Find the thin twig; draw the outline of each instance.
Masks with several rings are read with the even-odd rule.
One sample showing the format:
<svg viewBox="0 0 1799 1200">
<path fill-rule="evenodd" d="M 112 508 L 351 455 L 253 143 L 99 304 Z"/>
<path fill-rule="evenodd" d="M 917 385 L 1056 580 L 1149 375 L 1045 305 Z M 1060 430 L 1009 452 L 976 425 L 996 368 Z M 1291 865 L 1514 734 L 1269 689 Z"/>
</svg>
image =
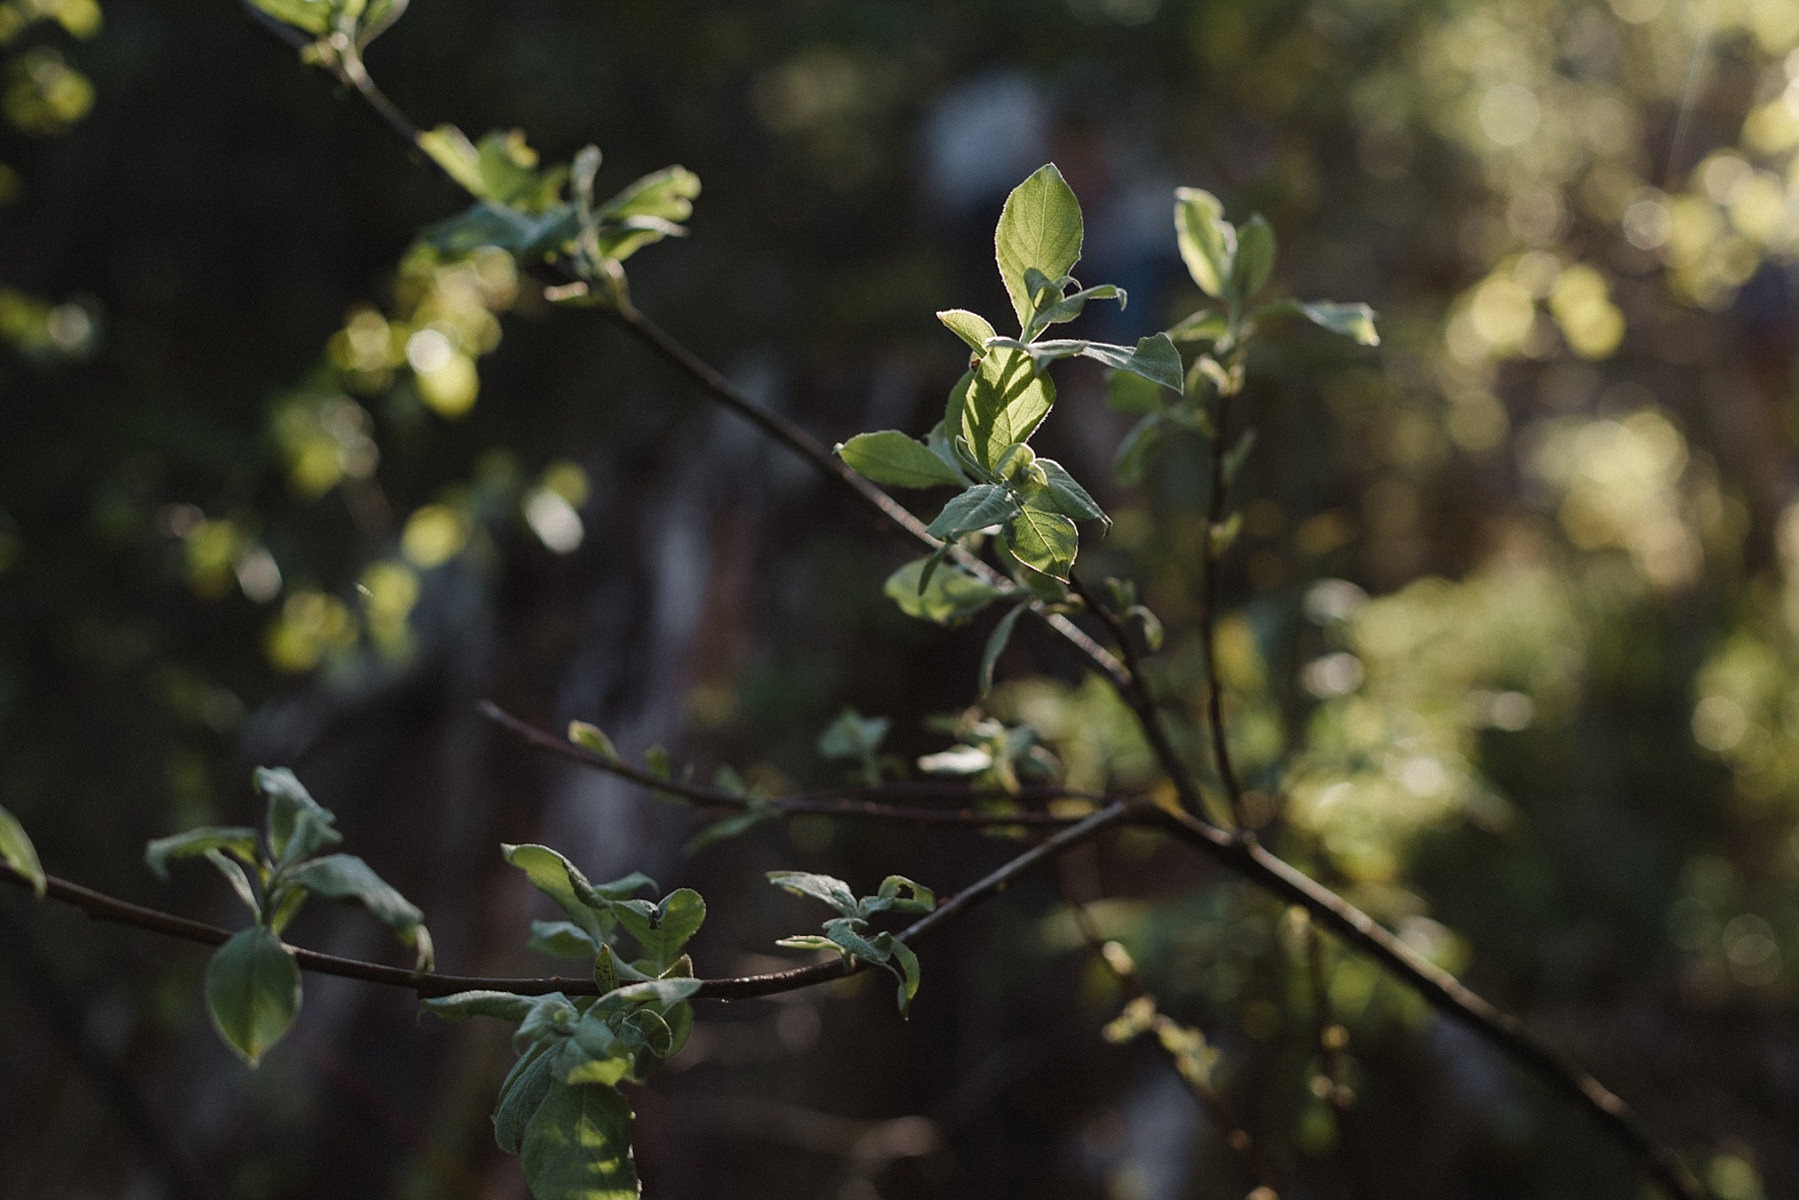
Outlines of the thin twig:
<svg viewBox="0 0 1799 1200">
<path fill-rule="evenodd" d="M 1061 815 L 1043 811 L 986 812 L 969 809 L 932 808 L 893 802 L 897 799 L 948 798 L 963 802 L 983 799 L 1040 802 L 1069 798 L 1097 803 L 1108 799 L 1103 794 L 1042 786 L 1021 787 L 1017 793 L 975 791 L 965 786 L 897 785 L 881 788 L 840 788 L 783 797 L 753 797 L 660 777 L 647 770 L 610 758 L 530 725 L 486 700 L 476 704 L 482 715 L 535 748 L 611 774 L 703 807 L 743 812 L 768 811 L 785 815 L 817 815 L 837 818 L 974 827 L 1032 826 L 1069 827 L 1084 819 L 1081 815 Z"/>
<path fill-rule="evenodd" d="M 1586 1109 L 1640 1163 L 1645 1172 L 1669 1194 L 1682 1200 L 1703 1200 L 1706 1193 L 1684 1165 L 1650 1138 L 1629 1105 L 1592 1076 L 1538 1040 L 1519 1019 L 1497 1008 L 1447 972 L 1428 961 L 1347 900 L 1252 841 L 1237 838 L 1182 813 L 1159 808 L 1153 813 L 1168 831 L 1274 897 L 1302 907 L 1431 1006 L 1465 1025 L 1513 1061 Z"/>
<path fill-rule="evenodd" d="M 1219 552 L 1214 543 L 1223 526 L 1227 496 L 1226 470 L 1229 408 L 1233 387 L 1220 387 L 1211 432 L 1211 476 L 1205 529 L 1200 556 L 1201 575 L 1196 620 L 1204 654 L 1205 672 L 1204 706 L 1213 759 L 1231 814 L 1232 822 L 1239 836 L 1254 836 L 1246 822 L 1242 789 L 1234 767 L 1223 718 L 1223 692 L 1217 661 L 1216 607 Z"/>
</svg>

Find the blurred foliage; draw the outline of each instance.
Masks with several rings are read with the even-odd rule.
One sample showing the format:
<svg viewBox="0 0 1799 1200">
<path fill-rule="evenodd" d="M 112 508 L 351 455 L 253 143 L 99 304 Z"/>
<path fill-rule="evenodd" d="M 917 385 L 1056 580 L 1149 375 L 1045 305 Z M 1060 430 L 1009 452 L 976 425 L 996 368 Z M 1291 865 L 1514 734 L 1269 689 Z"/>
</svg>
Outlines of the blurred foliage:
<svg viewBox="0 0 1799 1200">
<path fill-rule="evenodd" d="M 1280 233 L 1282 280 L 1297 295 L 1368 299 L 1382 313 L 1379 357 L 1294 330 L 1251 364 L 1254 455 L 1239 479 L 1218 668 L 1263 837 L 1543 1027 L 1689 1153 L 1720 1200 L 1799 1191 L 1799 11 L 1789 0 L 941 0 L 415 8 L 369 52 L 389 92 L 425 126 L 521 131 L 545 164 L 598 142 L 611 190 L 677 159 L 706 181 L 687 242 L 633 260 L 633 296 L 660 320 L 829 442 L 864 428 L 923 429 L 964 363 L 930 314 L 952 304 L 1004 311 L 987 237 L 1006 190 L 1053 158 L 1088 214 L 1088 263 L 1131 291 L 1095 335 L 1131 342 L 1192 310 L 1167 201 L 1178 184 L 1260 211 Z M 967 711 L 985 629 L 941 634 L 899 620 L 879 592 L 898 554 L 580 311 L 549 305 L 526 264 L 493 249 L 451 254 L 416 240 L 467 201 L 233 5 L 0 2 L 0 800 L 36 841 L 47 869 L 143 901 L 146 838 L 250 812 L 249 761 L 303 759 L 361 845 L 432 836 L 396 884 L 421 903 L 453 968 L 505 960 L 489 912 L 524 910 L 480 847 L 572 819 L 543 794 L 570 786 L 468 724 L 467 700 L 495 694 L 544 717 L 632 718 L 633 754 L 656 742 L 704 764 L 729 759 L 758 784 L 835 777 L 814 747 L 846 702 L 893 723 L 883 755 L 944 753 L 948 741 L 1009 763 L 1007 746 L 1077 786 L 1144 787 L 1151 772 L 1117 700 L 1020 628 L 985 711 Z M 1109 1046 L 1098 1035 L 1129 1001 L 1045 887 L 1025 889 L 961 940 L 931 946 L 921 996 L 902 1028 L 884 987 L 700 1017 L 687 1070 L 639 1096 L 640 1169 L 664 1195 L 984 1193 L 1213 1197 L 1234 1178 L 1198 1112 L 1159 1091 L 1154 1045 Z M 202 1191 L 194 1165 L 226 1171 L 233 1195 L 483 1195 L 509 1187 L 481 1125 L 505 1045 L 452 1050 L 389 1000 L 320 994 L 308 1060 L 277 1055 L 248 1083 L 210 1050 L 192 999 L 199 958 L 1 909 L 0 1195 Z M 1294 1195 L 1347 1195 L 1332 1126 L 1313 1081 L 1304 953 L 1268 901 L 1126 841 L 1069 889 L 1093 904 L 1207 1075 L 1286 1160 Z M 1379 1195 L 1636 1196 L 1592 1131 L 1381 983 L 1367 963 L 1329 953 Z M 1130 577 L 1169 635 L 1155 677 L 1204 763 L 1198 731 L 1204 656 L 1189 631 L 1207 484 L 1198 436 L 1148 462 L 1142 486 L 1094 489 L 1116 524 L 1085 552 L 1091 577 Z M 735 945 L 767 944 L 759 871 L 797 853 L 944 885 L 985 865 L 982 851 L 798 825 L 679 866 L 719 909 L 695 953 L 722 973 Z M 1044 438 L 1084 480 L 1104 479 L 1130 416 L 1072 372 Z M 581 818 L 646 854 L 681 836 Z"/>
</svg>

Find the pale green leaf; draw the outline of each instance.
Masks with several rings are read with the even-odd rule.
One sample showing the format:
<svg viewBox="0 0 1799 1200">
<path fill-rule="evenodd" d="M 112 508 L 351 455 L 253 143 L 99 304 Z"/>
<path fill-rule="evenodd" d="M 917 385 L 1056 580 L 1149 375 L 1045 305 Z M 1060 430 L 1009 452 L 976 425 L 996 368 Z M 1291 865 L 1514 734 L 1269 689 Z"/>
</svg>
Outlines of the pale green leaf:
<svg viewBox="0 0 1799 1200">
<path fill-rule="evenodd" d="M 1081 486 L 1063 466 L 1054 460 L 1039 457 L 1035 462 L 1043 473 L 1048 495 L 1055 510 L 1075 520 L 1098 520 L 1110 523 L 1110 519 L 1088 492 Z"/>
<path fill-rule="evenodd" d="M 486 199 L 480 165 L 480 153 L 475 146 L 457 126 L 447 123 L 417 134 L 417 143 L 421 150 L 455 181 L 478 199 Z M 291 3 L 309 3 L 311 0 L 286 0 Z"/>
<path fill-rule="evenodd" d="M 1180 251 L 1191 277 L 1206 294 L 1219 299 L 1225 298 L 1237 251 L 1236 231 L 1223 217 L 1223 205 L 1211 194 L 1200 189 L 1182 188 L 1176 190 L 1175 223 Z"/>
<path fill-rule="evenodd" d="M 33 844 L 16 818 L 4 808 L 0 806 L 0 861 L 30 883 L 35 895 L 42 899 L 46 891 L 46 878 Z"/>
<path fill-rule="evenodd" d="M 887 965 L 899 978 L 898 1006 L 902 1014 L 908 1013 L 910 1003 L 915 997 L 919 988 L 921 976 L 920 964 L 914 951 L 905 943 L 896 939 L 891 943 L 891 959 Z"/>
<path fill-rule="evenodd" d="M 360 856 L 338 853 L 311 860 L 294 869 L 287 878 L 326 898 L 360 905 L 385 924 L 408 946 L 417 946 L 422 920 L 421 911 L 386 882 Z M 429 961 L 421 961 L 420 969 L 429 969 Z"/>
<path fill-rule="evenodd" d="M 584 961 L 592 961 L 599 948 L 590 935 L 571 921 L 537 921 L 531 921 L 532 933 L 527 943 L 528 948 L 555 957 Z"/>
<path fill-rule="evenodd" d="M 943 325 L 960 338 L 976 353 L 984 353 L 985 342 L 996 335 L 990 323 L 980 316 L 967 310 L 953 309 L 938 312 L 936 316 Z"/>
<path fill-rule="evenodd" d="M 830 906 L 847 917 L 855 917 L 859 912 L 856 898 L 844 882 L 831 876 L 797 871 L 772 871 L 767 876 L 770 882 L 793 894 L 813 898 Z"/>
<path fill-rule="evenodd" d="M 1036 268 L 1052 281 L 1066 275 L 1080 257 L 1083 234 L 1082 219 L 1078 201 L 1054 164 L 1046 164 L 1011 192 L 1003 209 L 995 234 L 996 260 L 1022 329 L 1030 319 L 1031 301 L 1024 274 L 1027 268 Z"/>
<path fill-rule="evenodd" d="M 445 1020 L 455 1022 L 478 1016 L 492 1017 L 515 1023 L 522 1022 L 541 998 L 499 991 L 473 990 L 422 1000 L 422 1007 Z"/>
<path fill-rule="evenodd" d="M 884 878 L 875 896 L 865 900 L 863 906 L 865 912 L 891 911 L 924 913 L 934 910 L 936 903 L 934 893 L 931 889 L 904 876 L 894 874 Z"/>
<path fill-rule="evenodd" d="M 1374 312 L 1366 303 L 1304 302 L 1288 299 L 1265 306 L 1257 311 L 1257 318 L 1290 315 L 1300 316 L 1333 333 L 1349 337 L 1360 345 L 1372 347 L 1381 344 Z"/>
<path fill-rule="evenodd" d="M 256 7 L 281 22 L 315 36 L 321 36 L 330 32 L 333 5 L 327 0 L 252 0 Z"/>
<path fill-rule="evenodd" d="M 587 722 L 571 720 L 567 732 L 568 741 L 596 754 L 610 762 L 619 762 L 620 756 L 611 739 L 599 727 Z"/>
<path fill-rule="evenodd" d="M 1010 347 L 990 348 L 978 367 L 960 380 L 950 406 L 958 414 L 960 429 L 977 461 L 989 470 L 996 466 L 999 455 L 1012 443 L 1026 442 L 1051 409 L 1056 395 L 1052 383 L 1038 372 L 1029 353 Z"/>
<path fill-rule="evenodd" d="M 519 1155 L 533 1200 L 637 1200 L 640 1193 L 629 1140 L 632 1115 L 627 1100 L 616 1088 L 599 1084 L 571 1085 L 552 1081 L 522 1130 Z"/>
<path fill-rule="evenodd" d="M 699 930 L 707 915 L 703 898 L 691 889 L 682 888 L 673 892 L 658 905 L 629 901 L 616 903 L 613 911 L 620 925 L 637 940 L 651 966 L 645 969 L 658 973 L 677 957 L 685 943 Z"/>
<path fill-rule="evenodd" d="M 1097 360 L 1116 370 L 1131 373 L 1180 394 L 1183 390 L 1184 369 L 1178 350 L 1166 334 L 1159 333 L 1139 340 L 1134 348 L 1102 343 L 1085 344 L 1078 352 L 1082 356 Z"/>
<path fill-rule="evenodd" d="M 260 924 L 235 934 L 212 954 L 205 972 L 205 990 L 209 1012 L 219 1034 L 253 1068 L 292 1025 L 301 1003 L 301 978 L 293 956 L 274 933 Z"/>
<path fill-rule="evenodd" d="M 861 434 L 836 447 L 836 451 L 845 463 L 873 482 L 886 486 L 917 488 L 960 485 L 964 480 L 960 474 L 923 443 L 899 431 L 887 430 Z"/>
<path fill-rule="evenodd" d="M 595 908 L 583 902 L 576 889 L 574 880 L 579 879 L 582 884 L 590 887 L 582 873 L 560 853 L 542 845 L 502 845 L 503 854 L 509 863 L 525 872 L 532 885 L 552 898 L 576 925 L 598 941 L 611 926 L 612 918 L 609 910 L 603 918 Z"/>
</svg>

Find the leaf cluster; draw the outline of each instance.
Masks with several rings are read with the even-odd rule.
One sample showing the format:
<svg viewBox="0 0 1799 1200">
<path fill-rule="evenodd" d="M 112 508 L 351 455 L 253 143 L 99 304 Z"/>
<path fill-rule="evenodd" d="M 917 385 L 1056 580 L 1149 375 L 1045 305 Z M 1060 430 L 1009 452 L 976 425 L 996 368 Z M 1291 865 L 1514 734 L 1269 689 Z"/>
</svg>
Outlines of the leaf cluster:
<svg viewBox="0 0 1799 1200">
<path fill-rule="evenodd" d="M 901 1013 L 906 1012 L 919 987 L 920 968 L 915 952 L 889 931 L 869 932 L 869 919 L 879 913 L 928 913 L 937 906 L 932 890 L 900 875 L 887 875 L 875 894 L 858 898 L 844 881 L 831 876 L 797 871 L 776 871 L 768 873 L 769 882 L 791 893 L 817 900 L 834 909 L 839 915 L 823 922 L 823 935 L 797 935 L 781 939 L 777 944 L 788 948 L 835 951 L 845 959 L 887 969 L 899 981 L 898 1002 Z"/>
</svg>

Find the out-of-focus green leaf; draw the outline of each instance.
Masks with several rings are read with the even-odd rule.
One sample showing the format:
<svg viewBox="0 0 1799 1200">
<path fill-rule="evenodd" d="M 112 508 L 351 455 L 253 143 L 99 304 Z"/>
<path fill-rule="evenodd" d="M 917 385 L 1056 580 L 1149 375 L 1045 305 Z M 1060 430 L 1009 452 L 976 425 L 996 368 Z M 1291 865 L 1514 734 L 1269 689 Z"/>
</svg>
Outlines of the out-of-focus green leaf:
<svg viewBox="0 0 1799 1200">
<path fill-rule="evenodd" d="M 576 720 L 569 723 L 567 734 L 569 741 L 600 756 L 610 762 L 620 761 L 620 756 L 610 737 L 599 727 L 586 722 Z"/>
<path fill-rule="evenodd" d="M 1237 251 L 1237 237 L 1235 228 L 1223 218 L 1223 206 L 1211 193 L 1199 189 L 1181 188 L 1176 191 L 1175 222 L 1180 252 L 1192 279 L 1206 294 L 1218 299 L 1225 299 Z"/>
<path fill-rule="evenodd" d="M 16 818 L 4 808 L 0 806 L 0 861 L 29 881 L 35 894 L 41 898 L 46 892 L 46 878 L 33 844 Z"/>
<path fill-rule="evenodd" d="M 290 769 L 284 768 L 260 768 L 255 775 L 257 786 L 267 799 L 267 849 L 278 868 L 312 856 L 325 847 L 341 842 L 341 836 L 332 826 L 335 819 L 332 813 L 316 802 Z"/>
<path fill-rule="evenodd" d="M 255 926 L 237 933 L 210 956 L 205 976 L 205 992 L 213 1024 L 229 1046 L 253 1068 L 292 1025 L 301 1003 L 301 977 L 294 959 L 278 937 L 266 927 Z"/>
<path fill-rule="evenodd" d="M 333 4 L 328 0 L 251 0 L 257 8 L 285 24 L 320 37 L 329 32 L 333 13 Z"/>
<path fill-rule="evenodd" d="M 920 586 L 928 559 L 920 558 L 904 565 L 889 576 L 882 590 L 908 616 L 944 625 L 968 619 L 1005 592 L 952 566 L 945 566 L 933 572 L 928 582 Z"/>
<path fill-rule="evenodd" d="M 994 627 L 985 645 L 978 675 L 978 693 L 984 695 L 991 690 L 994 671 L 998 660 L 1009 640 L 1020 615 L 1029 608 L 1029 603 L 1020 603 L 1007 612 Z"/>
<path fill-rule="evenodd" d="M 1032 304 L 1024 270 L 1035 267 L 1052 281 L 1066 274 L 1079 259 L 1084 234 L 1079 203 L 1054 164 L 1046 164 L 1014 189 L 1005 203 L 995 234 L 996 260 L 1022 329 L 1030 321 Z"/>
<path fill-rule="evenodd" d="M 243 863 L 253 866 L 257 863 L 257 832 L 247 827 L 203 827 L 153 840 L 145 848 L 145 863 L 154 874 L 163 879 L 168 878 L 168 863 L 175 859 L 205 855 L 210 850 L 228 851 Z"/>
<path fill-rule="evenodd" d="M 891 721 L 884 717 L 864 717 L 853 708 L 845 708 L 821 734 L 816 744 L 819 755 L 832 760 L 857 760 L 877 752 L 891 728 Z"/>
<path fill-rule="evenodd" d="M 1237 253 L 1233 267 L 1233 283 L 1236 288 L 1240 302 L 1247 303 L 1266 283 L 1272 271 L 1276 255 L 1275 239 L 1272 229 L 1260 214 L 1255 214 L 1239 229 Z"/>
<path fill-rule="evenodd" d="M 1372 347 L 1381 344 L 1374 311 L 1366 303 L 1311 302 L 1283 299 L 1262 307 L 1256 314 L 1259 319 L 1291 315 L 1302 317 L 1333 333 L 1348 337 L 1361 345 Z"/>
</svg>

